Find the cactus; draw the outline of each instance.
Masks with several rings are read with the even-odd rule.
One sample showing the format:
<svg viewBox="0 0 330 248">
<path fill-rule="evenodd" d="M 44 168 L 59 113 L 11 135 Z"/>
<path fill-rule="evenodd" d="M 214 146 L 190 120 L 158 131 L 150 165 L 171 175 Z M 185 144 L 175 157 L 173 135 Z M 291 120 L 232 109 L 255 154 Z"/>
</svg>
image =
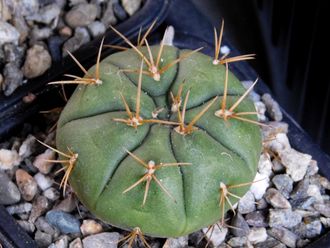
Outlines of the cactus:
<svg viewBox="0 0 330 248">
<path fill-rule="evenodd" d="M 100 61 L 102 42 L 96 65 L 87 71 L 79 62 L 75 60 L 85 74 L 84 78 L 69 75 L 73 80 L 52 83 L 78 83 L 77 87 L 61 114 L 57 129 L 57 148 L 65 173 L 61 184 L 65 186 L 68 181 L 82 203 L 99 218 L 115 226 L 135 232 L 128 239 L 144 234 L 157 237 L 176 237 L 188 234 L 201 228 L 212 225 L 220 219 L 224 222 L 224 215 L 248 189 L 255 176 L 261 148 L 261 137 L 254 106 L 246 96 L 252 87 L 246 91 L 237 78 L 228 71 L 228 63 L 250 57 L 219 58 L 220 46 L 223 28 L 222 26 L 219 38 L 215 30 L 216 46 L 214 59 L 197 51 L 183 50 L 163 44 L 150 46 L 145 38 L 139 41 L 140 46 L 135 46 L 116 30 L 113 30 L 124 38 L 131 48 L 114 54 Z"/>
</svg>

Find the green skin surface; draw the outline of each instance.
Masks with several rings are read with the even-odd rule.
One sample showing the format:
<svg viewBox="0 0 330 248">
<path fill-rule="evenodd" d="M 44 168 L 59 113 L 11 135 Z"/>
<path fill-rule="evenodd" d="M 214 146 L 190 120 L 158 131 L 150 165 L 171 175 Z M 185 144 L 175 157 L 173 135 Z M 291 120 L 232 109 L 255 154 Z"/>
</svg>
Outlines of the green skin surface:
<svg viewBox="0 0 330 248">
<path fill-rule="evenodd" d="M 154 124 L 145 124 L 135 129 L 123 123 L 115 122 L 113 118 L 128 118 L 123 102 L 120 97 L 120 91 L 124 96 L 131 110 L 135 110 L 138 73 L 125 73 L 119 70 L 125 68 L 138 69 L 142 60 L 132 49 L 109 56 L 100 63 L 102 85 L 78 86 L 62 113 L 58 124 L 57 135 L 57 146 L 59 150 L 66 151 L 68 147 L 79 155 L 70 179 L 70 184 L 81 201 L 91 212 L 104 221 L 125 229 L 140 228 L 145 235 L 160 237 L 176 237 L 185 235 L 216 222 L 221 218 L 221 211 L 219 206 L 220 194 L 219 188 L 220 182 L 230 185 L 252 182 L 255 176 L 261 148 L 261 136 L 259 126 L 232 119 L 226 121 L 214 115 L 215 111 L 219 110 L 223 94 L 225 67 L 221 65 L 213 66 L 211 58 L 200 53 L 196 53 L 171 68 L 161 75 L 161 81 L 157 82 L 147 76 L 143 75 L 141 99 L 141 116 L 145 119 L 152 119 L 151 113 L 158 107 L 166 107 L 158 118 L 177 121 L 177 114 L 170 112 L 171 107 L 170 90 L 176 95 L 180 84 L 185 81 L 182 96 L 190 89 L 190 97 L 187 105 L 186 124 L 211 101 L 215 96 L 219 96 L 217 100 L 195 125 L 199 130 L 184 136 L 173 130 L 173 126 Z M 147 162 L 152 160 L 156 163 L 186 162 L 192 165 L 161 168 L 155 172 L 156 176 L 175 199 L 174 202 L 152 179 L 146 204 L 142 206 L 145 189 L 145 181 L 123 195 L 123 191 L 140 179 L 147 171 L 128 154 L 125 149 L 130 151 Z M 246 91 L 233 74 L 229 73 L 227 106 L 229 107 Z M 181 51 L 176 48 L 165 46 L 160 66 L 165 65 L 187 51 Z M 236 112 L 255 111 L 253 103 L 246 98 L 237 108 Z M 230 189 L 232 193 L 243 196 L 250 186 Z M 153 54 L 157 54 L 159 46 L 152 46 Z M 230 197 L 232 204 L 236 203 L 237 199 Z M 226 203 L 225 212 L 231 207 Z M 256 116 L 248 116 L 252 119 L 256 120 Z M 91 74 L 96 68 L 90 68 Z"/>
</svg>

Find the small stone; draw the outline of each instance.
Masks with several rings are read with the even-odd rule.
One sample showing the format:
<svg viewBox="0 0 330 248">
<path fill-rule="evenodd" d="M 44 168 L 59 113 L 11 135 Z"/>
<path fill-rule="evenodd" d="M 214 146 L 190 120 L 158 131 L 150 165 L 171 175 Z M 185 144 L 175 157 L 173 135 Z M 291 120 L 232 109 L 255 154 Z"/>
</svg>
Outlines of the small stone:
<svg viewBox="0 0 330 248">
<path fill-rule="evenodd" d="M 112 8 L 113 6 L 113 10 L 116 17 L 121 21 L 122 21 L 126 20 L 128 16 L 127 15 L 124 9 L 119 3 L 115 2 L 114 1 Z"/>
<path fill-rule="evenodd" d="M 53 181 L 50 177 L 46 176 L 39 172 L 40 173 L 37 173 L 34 177 L 34 178 L 36 181 L 40 189 L 43 191 L 49 188 L 53 185 Z"/>
<path fill-rule="evenodd" d="M 73 28 L 85 26 L 89 25 L 91 23 L 95 20 L 97 13 L 97 9 L 95 5 L 91 4 L 83 4 L 85 3 L 74 6 L 69 12 L 67 12 L 65 16 L 65 20 L 68 25 Z"/>
<path fill-rule="evenodd" d="M 258 165 L 258 172 L 261 174 L 267 176 L 265 177 L 269 177 L 273 174 L 272 169 L 272 163 L 269 156 L 265 154 L 262 154 L 260 157 Z"/>
<path fill-rule="evenodd" d="M 330 202 L 327 202 L 323 203 L 317 203 L 313 205 L 314 209 L 321 213 L 324 216 L 330 218 Z"/>
<path fill-rule="evenodd" d="M 254 248 L 264 248 L 273 247 L 271 248 L 277 247 L 277 246 L 282 244 L 281 242 L 276 239 L 272 238 L 274 237 L 267 236 L 269 237 L 265 240 L 267 241 L 261 242 L 259 243 L 254 245 Z"/>
<path fill-rule="evenodd" d="M 34 151 L 34 147 L 36 140 L 34 136 L 32 135 L 28 135 L 28 137 L 24 140 L 19 149 L 19 153 L 18 153 L 21 158 L 24 159 L 30 156 Z"/>
<path fill-rule="evenodd" d="M 276 159 L 275 158 L 272 162 L 273 166 L 272 167 L 273 172 L 276 174 L 277 174 L 285 173 L 285 168 L 281 162 Z"/>
<path fill-rule="evenodd" d="M 260 199 L 260 200 L 255 203 L 257 203 L 256 206 L 257 204 L 257 209 L 260 210 L 266 209 L 268 206 L 268 205 L 267 201 L 263 198 Z"/>
<path fill-rule="evenodd" d="M 279 104 L 272 98 L 270 94 L 267 93 L 261 96 L 262 100 L 265 104 L 267 109 L 267 111 L 274 121 L 280 121 L 284 118 L 283 117 Z"/>
<path fill-rule="evenodd" d="M 134 14 L 140 7 L 141 3 L 141 0 L 121 0 L 121 2 L 123 6 L 126 11 L 130 16 Z"/>
<path fill-rule="evenodd" d="M 188 236 L 182 236 L 184 237 L 174 238 L 168 238 L 163 246 L 163 248 L 176 248 L 187 247 L 188 245 Z"/>
<path fill-rule="evenodd" d="M 56 189 L 52 187 L 50 188 L 49 188 L 43 192 L 43 195 L 48 199 L 51 201 L 57 201 L 55 200 L 59 199 L 60 195 L 60 192 Z"/>
<path fill-rule="evenodd" d="M 51 36 L 48 40 L 48 48 L 51 55 L 53 61 L 56 62 L 60 61 L 62 58 L 62 51 L 61 47 L 64 42 L 65 39 L 61 37 L 57 36 Z"/>
<path fill-rule="evenodd" d="M 28 36 L 30 29 L 29 31 L 29 27 L 26 22 L 24 18 L 21 14 L 15 13 L 12 20 L 12 23 L 16 29 L 19 33 L 20 34 L 19 41 L 20 44 L 23 44 L 26 40 Z"/>
<path fill-rule="evenodd" d="M 44 6 L 39 11 L 39 12 L 33 15 L 26 18 L 28 20 L 30 20 L 46 24 L 48 25 L 52 23 L 53 22 L 57 22 L 58 19 L 61 11 L 60 7 L 55 3 Z"/>
<path fill-rule="evenodd" d="M 245 246 L 248 242 L 248 241 L 247 237 L 234 237 L 230 239 L 227 243 L 230 247 L 245 247 Z"/>
<path fill-rule="evenodd" d="M 33 41 L 37 41 L 42 40 L 49 38 L 52 34 L 52 29 L 48 27 L 39 28 L 35 26 L 34 26 L 31 33 L 31 38 Z"/>
<path fill-rule="evenodd" d="M 277 190 L 273 188 L 269 188 L 266 193 L 265 197 L 266 201 L 270 204 L 275 208 L 281 208 L 286 209 L 291 208 L 291 206 L 288 200 Z"/>
<path fill-rule="evenodd" d="M 106 9 L 101 19 L 101 22 L 106 26 L 104 27 L 108 27 L 110 25 L 115 25 L 117 23 L 117 19 L 114 14 L 112 6 L 112 4 L 108 4 Z"/>
<path fill-rule="evenodd" d="M 297 199 L 295 200 L 291 200 L 290 202 L 292 206 L 292 208 L 297 209 L 309 209 L 311 205 L 315 202 L 315 198 L 313 197 L 306 197 L 304 198 Z"/>
<path fill-rule="evenodd" d="M 78 238 L 74 239 L 74 240 L 70 242 L 69 247 L 70 248 L 83 248 L 83 246 L 82 242 L 80 238 Z"/>
<path fill-rule="evenodd" d="M 29 217 L 29 221 L 33 223 L 34 223 L 36 219 L 46 212 L 49 207 L 49 203 L 47 198 L 43 196 L 38 196 L 33 202 L 31 213 Z"/>
<path fill-rule="evenodd" d="M 0 149 L 0 169 L 5 170 L 9 170 L 14 168 L 12 167 L 19 165 L 21 161 L 21 160 L 16 150 L 14 150 Z"/>
<path fill-rule="evenodd" d="M 92 22 L 92 23 L 88 25 L 88 29 L 91 34 L 93 38 L 97 37 L 105 33 L 106 29 L 103 23 L 99 21 L 96 21 Z"/>
<path fill-rule="evenodd" d="M 253 194 L 255 199 L 258 200 L 259 200 L 262 198 L 266 191 L 269 186 L 269 178 L 264 175 L 261 174 L 257 172 L 256 176 L 254 180 L 254 183 L 251 185 L 250 190 Z"/>
<path fill-rule="evenodd" d="M 238 212 L 242 214 L 246 214 L 252 212 L 256 210 L 254 195 L 249 191 L 239 200 L 238 207 Z"/>
<path fill-rule="evenodd" d="M 84 248 L 117 248 L 117 244 L 120 237 L 119 233 L 115 232 L 110 232 L 112 233 L 106 232 L 102 232 L 104 233 L 101 233 L 93 235 L 87 237 L 82 240 Z"/>
<path fill-rule="evenodd" d="M 330 226 L 330 218 L 321 217 L 320 220 L 323 225 L 325 228 L 329 228 Z"/>
<path fill-rule="evenodd" d="M 264 211 L 254 211 L 256 212 L 248 213 L 245 217 L 245 219 L 248 224 L 249 225 L 255 227 L 267 227 L 268 225 L 266 221 L 266 215 Z"/>
<path fill-rule="evenodd" d="M 85 220 L 83 220 L 83 224 L 80 227 L 81 233 L 85 236 L 93 234 L 96 234 L 102 232 L 102 225 L 98 223 L 95 220 L 89 219 Z"/>
<path fill-rule="evenodd" d="M 301 222 L 302 218 L 302 216 L 296 212 L 294 212 L 290 209 L 270 209 L 269 212 L 269 226 L 274 227 L 283 227 L 290 228 L 295 226 Z"/>
<path fill-rule="evenodd" d="M 286 168 L 286 171 L 291 177 L 295 182 L 299 181 L 303 179 L 307 171 L 308 165 L 310 164 L 311 160 L 311 155 L 301 153 L 293 149 L 289 149 L 291 150 L 282 151 L 284 152 L 280 153 L 281 160 L 283 164 Z"/>
<path fill-rule="evenodd" d="M 39 1 L 37 0 L 20 0 L 19 2 L 19 6 L 15 6 L 19 8 L 16 11 L 20 13 L 23 16 L 27 16 L 35 14 L 39 9 Z"/>
<path fill-rule="evenodd" d="M 284 174 L 278 174 L 280 175 L 276 175 L 272 178 L 272 182 L 273 182 L 275 186 L 284 197 L 289 198 L 291 191 L 292 193 L 293 187 L 293 181 L 288 175 Z"/>
<path fill-rule="evenodd" d="M 308 238 L 310 239 L 319 236 L 322 230 L 322 225 L 320 221 L 318 220 L 313 220 L 315 221 L 307 222 L 305 221 L 296 226 L 293 230 L 293 232 L 299 236 L 301 238 Z"/>
<path fill-rule="evenodd" d="M 80 223 L 76 218 L 69 214 L 62 211 L 56 210 L 50 210 L 46 215 L 46 219 L 48 223 L 57 228 L 64 234 L 75 233 L 80 233 Z"/>
<path fill-rule="evenodd" d="M 23 84 L 23 72 L 19 69 L 17 64 L 13 62 L 6 64 L 3 70 L 3 75 L 5 79 L 4 80 L 1 86 L 2 86 L 2 90 L 4 91 L 5 96 L 8 96 L 12 94 L 16 89 L 18 87 Z"/>
<path fill-rule="evenodd" d="M 249 233 L 250 229 L 247 223 L 243 217 L 240 213 L 238 213 L 232 218 L 231 222 L 231 226 L 236 227 L 236 228 L 231 229 L 231 233 L 237 237 L 247 236 Z"/>
<path fill-rule="evenodd" d="M 15 184 L 11 181 L 5 173 L 0 171 L 0 204 L 7 205 L 14 204 L 20 201 L 21 197 L 19 190 Z"/>
<path fill-rule="evenodd" d="M 319 169 L 318 164 L 317 166 L 317 161 L 312 159 L 310 162 L 310 163 L 307 169 L 306 175 L 311 176 L 316 175 L 318 173 Z"/>
<path fill-rule="evenodd" d="M 284 122 L 270 121 L 269 123 L 268 121 L 269 127 L 262 127 L 262 132 L 265 137 L 273 137 L 277 135 L 275 134 L 282 133 L 288 133 L 288 129 L 289 125 L 288 124 Z"/>
<path fill-rule="evenodd" d="M 90 41 L 90 37 L 88 32 L 86 28 L 79 27 L 75 29 L 75 33 L 74 36 L 66 41 L 63 46 L 62 51 L 63 56 L 67 55 L 67 51 L 71 52 L 71 53 L 75 51 L 79 48 L 84 44 Z"/>
<path fill-rule="evenodd" d="M 274 152 L 279 154 L 283 152 L 291 149 L 290 143 L 286 134 L 284 133 L 278 133 L 274 136 L 276 137 L 271 137 L 269 141 L 265 143 L 265 147 L 269 149 Z"/>
<path fill-rule="evenodd" d="M 32 233 L 35 231 L 35 225 L 32 223 L 28 221 L 24 220 L 16 220 L 19 225 L 27 232 L 31 234 Z"/>
<path fill-rule="evenodd" d="M 38 187 L 36 182 L 34 178 L 28 173 L 24 170 L 20 169 L 17 169 L 15 175 L 16 173 L 16 182 L 20 191 L 22 195 L 22 198 L 27 201 L 31 201 L 34 197 L 38 191 Z"/>
<path fill-rule="evenodd" d="M 293 247 L 292 248 L 296 247 L 296 243 L 298 238 L 294 233 L 284 228 L 271 228 L 268 232 L 269 235 L 277 239 L 289 247 Z"/>
<path fill-rule="evenodd" d="M 308 197 L 307 192 L 309 185 L 309 180 L 307 179 L 303 179 L 305 180 L 300 181 L 294 188 L 290 196 L 293 199 L 300 199 Z"/>
<path fill-rule="evenodd" d="M 0 21 L 0 46 L 1 46 L 6 43 L 13 43 L 17 45 L 20 35 L 18 31 L 10 24 L 1 20 Z"/>
<path fill-rule="evenodd" d="M 3 47 L 5 58 L 5 62 L 9 63 L 13 63 L 20 67 L 23 60 L 23 58 L 25 54 L 25 47 L 15 45 L 11 43 L 8 43 L 3 46 Z"/>
<path fill-rule="evenodd" d="M 47 160 L 55 160 L 56 154 L 53 150 L 49 149 L 48 149 L 43 153 L 38 155 L 35 159 L 33 163 L 33 164 L 40 172 L 44 174 L 48 174 L 51 170 L 54 164 L 55 163 L 47 162 Z"/>
<path fill-rule="evenodd" d="M 253 244 L 255 244 L 266 241 L 267 237 L 268 237 L 267 235 L 266 228 L 262 227 L 260 228 L 252 228 L 250 231 L 250 232 L 247 237 L 248 237 L 248 240 Z"/>
<path fill-rule="evenodd" d="M 70 213 L 71 212 L 77 207 L 76 200 L 76 199 L 73 194 L 70 194 L 56 206 L 55 207 L 54 209 L 59 210 Z"/>
<path fill-rule="evenodd" d="M 58 231 L 54 228 L 46 221 L 44 217 L 40 216 L 42 217 L 40 217 L 35 221 L 35 225 L 37 229 L 45 233 L 50 234 L 53 238 L 56 235 Z"/>
<path fill-rule="evenodd" d="M 330 190 L 330 182 L 327 178 L 320 176 L 318 179 L 321 186 L 326 189 Z"/>
<path fill-rule="evenodd" d="M 317 202 L 321 203 L 323 202 L 323 198 L 321 194 L 320 189 L 317 185 L 311 184 L 308 186 L 307 195 L 313 197 L 314 197 Z"/>
<path fill-rule="evenodd" d="M 52 236 L 46 233 L 40 232 L 42 231 L 37 230 L 36 234 L 35 232 L 35 236 L 34 238 L 39 248 L 40 247 L 48 247 L 52 242 Z"/>
<path fill-rule="evenodd" d="M 296 244 L 297 247 L 299 248 L 306 247 L 311 241 L 307 239 L 298 239 L 297 243 Z"/>
<path fill-rule="evenodd" d="M 43 46 L 37 44 L 28 49 L 26 59 L 22 69 L 23 69 L 24 76 L 28 78 L 33 78 L 37 77 L 41 75 L 47 70 L 50 68 L 51 64 L 51 57 L 49 53 Z"/>
<path fill-rule="evenodd" d="M 59 31 L 59 34 L 62 36 L 67 37 L 71 37 L 73 32 L 72 33 L 72 29 L 70 27 L 66 26 L 62 27 Z"/>
<path fill-rule="evenodd" d="M 20 203 L 22 204 L 13 205 L 6 208 L 7 212 L 12 215 L 15 214 L 29 213 L 30 212 L 32 208 L 32 204 L 30 203 Z"/>
<path fill-rule="evenodd" d="M 221 243 L 222 244 L 225 239 L 228 232 L 228 228 L 220 226 L 216 224 L 211 227 L 214 229 L 204 228 L 202 230 L 203 232 L 206 237 L 207 241 L 212 243 L 214 247 L 218 247 Z"/>
<path fill-rule="evenodd" d="M 62 236 L 55 241 L 56 242 L 52 244 L 47 248 L 67 248 L 69 243 L 69 237 L 67 235 L 63 235 L 65 236 Z"/>
<path fill-rule="evenodd" d="M 1 20 L 5 22 L 11 19 L 12 17 L 11 12 L 8 5 L 6 4 L 0 4 L 0 13 L 2 14 L 1 16 Z"/>
</svg>

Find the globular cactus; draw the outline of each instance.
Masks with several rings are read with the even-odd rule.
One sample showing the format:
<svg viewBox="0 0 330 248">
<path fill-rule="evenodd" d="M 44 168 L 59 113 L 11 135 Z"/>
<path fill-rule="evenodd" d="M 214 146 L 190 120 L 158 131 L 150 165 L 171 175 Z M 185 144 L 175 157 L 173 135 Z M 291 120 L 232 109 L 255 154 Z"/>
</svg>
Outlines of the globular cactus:
<svg viewBox="0 0 330 248">
<path fill-rule="evenodd" d="M 159 237 L 176 237 L 188 234 L 199 229 L 213 224 L 224 217 L 225 212 L 245 194 L 254 178 L 261 149 L 261 136 L 253 103 L 246 96 L 248 92 L 234 75 L 228 71 L 227 63 L 235 60 L 218 59 L 222 32 L 217 40 L 215 59 L 196 51 L 183 50 L 162 44 L 150 47 L 145 39 L 144 43 L 148 46 L 135 46 L 129 43 L 132 48 L 113 54 L 100 62 L 99 56 L 96 65 L 87 72 L 81 65 L 86 74 L 84 78 L 73 77 L 73 81 L 63 81 L 59 83 L 78 83 L 77 87 L 64 109 L 58 123 L 56 144 L 66 173 L 62 183 L 66 185 L 67 179 L 82 203 L 93 213 L 102 220 L 120 228 L 132 230 L 135 235 L 143 234 Z"/>
</svg>

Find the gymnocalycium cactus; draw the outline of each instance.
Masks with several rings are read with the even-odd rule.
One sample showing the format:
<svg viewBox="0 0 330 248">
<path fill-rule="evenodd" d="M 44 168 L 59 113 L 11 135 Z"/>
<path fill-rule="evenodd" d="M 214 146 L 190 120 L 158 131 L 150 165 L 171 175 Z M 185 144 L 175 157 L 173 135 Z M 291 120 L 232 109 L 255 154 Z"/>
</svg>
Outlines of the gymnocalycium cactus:
<svg viewBox="0 0 330 248">
<path fill-rule="evenodd" d="M 79 84 L 61 114 L 57 130 L 57 151 L 66 172 L 62 182 L 65 187 L 67 180 L 83 204 L 99 218 L 118 227 L 133 230 L 128 239 L 144 234 L 159 237 L 176 237 L 188 234 L 199 229 L 213 224 L 220 219 L 224 222 L 224 213 L 247 191 L 255 176 L 261 148 L 261 137 L 254 106 L 246 96 L 252 88 L 246 91 L 237 78 L 228 71 L 228 63 L 239 60 L 250 59 L 251 55 L 229 58 L 219 56 L 223 25 L 218 38 L 215 30 L 215 40 L 216 46 L 214 59 L 196 51 L 181 50 L 172 46 L 163 45 L 149 46 L 145 36 L 136 47 L 120 33 L 114 29 L 132 48 L 111 55 L 100 62 L 101 45 L 96 65 L 87 71 L 75 60 L 85 73 L 85 78 L 71 76 L 73 80 L 53 83 L 75 83 Z"/>
</svg>

